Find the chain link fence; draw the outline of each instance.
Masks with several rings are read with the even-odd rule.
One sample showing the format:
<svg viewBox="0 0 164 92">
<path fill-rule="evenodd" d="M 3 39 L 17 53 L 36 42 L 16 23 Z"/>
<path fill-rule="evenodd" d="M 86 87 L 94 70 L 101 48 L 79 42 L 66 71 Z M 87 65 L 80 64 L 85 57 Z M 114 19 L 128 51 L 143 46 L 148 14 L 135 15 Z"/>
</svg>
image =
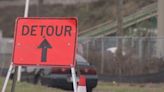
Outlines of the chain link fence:
<svg viewBox="0 0 164 92">
<path fill-rule="evenodd" d="M 8 69 L 11 61 L 12 53 L 13 39 L 9 38 L 3 38 L 1 34 L 2 34 L 0 31 L 0 76 L 5 76 Z"/>
<path fill-rule="evenodd" d="M 164 43 L 164 39 L 162 38 L 139 37 L 138 37 L 105 37 L 101 38 L 79 38 L 79 46 L 83 49 L 79 49 L 79 53 L 81 53 L 91 64 L 95 65 L 99 74 L 112 75 L 123 75 L 127 76 L 134 75 L 140 75 L 145 74 L 156 73 L 163 70 L 164 63 L 163 58 L 161 52 L 163 52 L 163 47 L 161 43 Z"/>
<path fill-rule="evenodd" d="M 79 41 L 78 48 L 78 53 L 82 55 L 86 60 L 96 67 L 97 71 L 99 75 L 116 76 L 136 76 L 141 75 L 158 73 L 164 70 L 164 58 L 163 60 L 164 53 L 163 55 L 164 49 L 163 51 L 164 45 L 164 38 L 142 37 L 108 37 L 98 38 L 90 37 L 87 37 L 83 38 L 79 38 L 78 41 Z M 11 61 L 12 53 L 11 55 L 12 49 L 13 39 L 0 38 L 0 66 L 0 75 L 4 77 L 6 73 L 8 68 Z"/>
</svg>

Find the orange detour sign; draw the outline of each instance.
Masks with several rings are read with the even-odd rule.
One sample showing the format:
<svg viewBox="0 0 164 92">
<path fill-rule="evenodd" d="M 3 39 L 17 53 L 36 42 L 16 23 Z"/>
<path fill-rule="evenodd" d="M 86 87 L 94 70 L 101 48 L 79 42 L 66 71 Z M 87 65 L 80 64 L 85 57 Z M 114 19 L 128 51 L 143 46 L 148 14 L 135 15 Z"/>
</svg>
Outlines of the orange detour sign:
<svg viewBox="0 0 164 92">
<path fill-rule="evenodd" d="M 16 22 L 15 29 L 14 45 L 13 56 L 12 60 L 15 65 L 35 65 L 54 66 L 66 66 L 75 65 L 75 53 L 76 47 L 77 27 L 77 19 L 75 18 L 18 18 Z"/>
</svg>

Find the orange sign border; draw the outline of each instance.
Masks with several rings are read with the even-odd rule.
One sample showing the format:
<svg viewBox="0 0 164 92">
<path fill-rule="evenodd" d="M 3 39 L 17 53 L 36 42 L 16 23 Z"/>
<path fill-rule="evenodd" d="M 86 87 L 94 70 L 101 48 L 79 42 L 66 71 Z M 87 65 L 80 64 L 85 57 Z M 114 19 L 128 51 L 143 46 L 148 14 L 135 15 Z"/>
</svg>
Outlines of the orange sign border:
<svg viewBox="0 0 164 92">
<path fill-rule="evenodd" d="M 16 20 L 15 24 L 15 28 L 14 32 L 15 30 L 14 37 L 13 51 L 12 54 L 12 61 L 14 65 L 18 65 L 19 67 L 19 65 L 24 66 L 48 66 L 63 67 L 75 67 L 76 63 L 75 59 L 76 57 L 76 53 L 77 47 L 76 49 L 77 45 L 77 42 L 78 38 L 77 40 L 78 32 L 78 19 L 75 17 L 70 17 L 72 18 L 66 17 L 67 18 L 63 17 L 30 17 L 26 18 L 22 17 L 18 17 Z M 73 64 L 69 65 L 70 66 L 66 65 L 53 65 L 45 64 L 47 65 L 43 64 L 45 65 L 39 64 L 18 64 L 14 63 L 14 57 L 16 41 L 17 39 L 16 38 L 17 34 L 18 22 L 20 19 L 51 19 L 66 20 L 76 20 L 76 25 L 75 40 L 74 46 L 73 59 Z"/>
</svg>

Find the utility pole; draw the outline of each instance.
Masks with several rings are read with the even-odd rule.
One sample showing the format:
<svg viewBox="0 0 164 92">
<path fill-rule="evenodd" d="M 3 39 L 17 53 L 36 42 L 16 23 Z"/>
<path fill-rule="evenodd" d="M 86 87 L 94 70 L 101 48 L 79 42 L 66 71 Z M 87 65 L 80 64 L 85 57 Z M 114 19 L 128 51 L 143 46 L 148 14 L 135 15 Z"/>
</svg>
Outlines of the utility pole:
<svg viewBox="0 0 164 92">
<path fill-rule="evenodd" d="M 123 9 L 123 0 L 117 0 L 117 25 L 118 29 L 117 32 L 117 36 L 123 36 L 123 26 L 122 28 L 123 20 L 123 13 L 122 15 Z"/>
<path fill-rule="evenodd" d="M 118 39 L 117 42 L 118 40 L 117 46 L 116 59 L 118 63 L 118 71 L 119 75 L 122 75 L 122 62 L 123 61 L 122 58 L 123 60 L 122 56 L 123 58 L 122 51 L 122 45 L 123 47 L 122 42 L 122 38 L 119 38 L 123 36 L 123 26 L 122 28 L 123 22 L 123 16 L 122 11 L 123 13 L 122 9 L 123 11 L 123 0 L 117 0 L 117 6 L 116 4 L 117 10 L 117 35 Z"/>
<path fill-rule="evenodd" d="M 123 0 L 117 0 L 117 36 L 119 37 L 123 36 L 123 26 L 122 28 L 123 22 L 123 13 L 122 15 L 123 10 L 122 12 L 123 6 Z M 118 46 L 117 54 L 118 58 L 120 56 L 122 56 L 122 39 L 120 38 L 118 38 L 118 42 L 117 46 L 118 44 L 117 48 Z"/>
</svg>

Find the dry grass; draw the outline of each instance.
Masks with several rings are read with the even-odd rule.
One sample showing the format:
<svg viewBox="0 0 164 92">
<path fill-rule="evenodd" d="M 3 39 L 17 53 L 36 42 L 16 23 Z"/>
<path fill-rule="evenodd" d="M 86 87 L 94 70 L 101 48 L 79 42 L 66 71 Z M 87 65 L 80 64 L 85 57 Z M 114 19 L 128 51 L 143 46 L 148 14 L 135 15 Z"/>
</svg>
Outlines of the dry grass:
<svg viewBox="0 0 164 92">
<path fill-rule="evenodd" d="M 100 82 L 97 88 L 93 90 L 95 91 L 93 92 L 164 92 L 164 86 L 163 86 L 164 84 L 119 84 L 115 82 L 111 83 L 108 83 Z"/>
</svg>

